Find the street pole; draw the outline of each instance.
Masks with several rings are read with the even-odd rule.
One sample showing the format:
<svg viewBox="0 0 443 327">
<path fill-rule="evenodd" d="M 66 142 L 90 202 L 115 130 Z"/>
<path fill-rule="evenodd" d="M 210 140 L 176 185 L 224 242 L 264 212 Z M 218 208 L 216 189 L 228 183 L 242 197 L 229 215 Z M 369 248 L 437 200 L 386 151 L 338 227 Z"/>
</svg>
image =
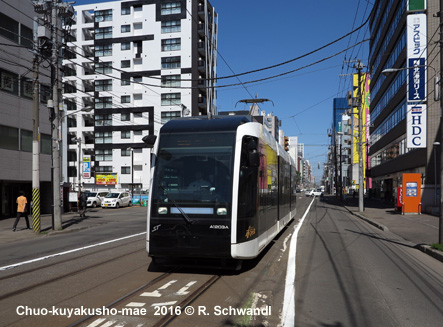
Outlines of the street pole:
<svg viewBox="0 0 443 327">
<path fill-rule="evenodd" d="M 34 17 L 33 39 L 34 43 L 33 52 L 34 50 L 33 67 L 33 134 L 32 157 L 32 228 L 34 233 L 40 233 L 41 228 L 40 213 L 40 148 L 39 117 L 39 58 L 38 35 L 37 31 L 38 25 L 38 18 Z"/>
<path fill-rule="evenodd" d="M 54 215 L 53 228 L 55 230 L 62 230 L 61 203 L 60 180 L 60 154 L 59 141 L 60 137 L 59 133 L 60 123 L 59 117 L 60 89 L 60 78 L 59 55 L 59 50 L 61 25 L 58 13 L 59 10 L 58 5 L 60 0 L 53 0 L 52 7 L 51 21 L 52 35 L 52 65 L 54 73 L 53 74 L 52 86 L 53 90 L 53 98 L 52 98 L 55 117 L 53 122 L 52 137 L 52 148 L 53 160 L 52 164 L 53 168 L 53 211 Z"/>
<path fill-rule="evenodd" d="M 134 150 L 132 147 L 131 152 L 131 197 L 134 197 L 134 192 L 133 194 L 134 186 Z"/>
<path fill-rule="evenodd" d="M 358 95 L 357 99 L 358 103 L 358 111 L 359 127 L 358 131 L 359 137 L 358 143 L 359 159 L 359 212 L 364 212 L 364 196 L 363 173 L 363 141 L 362 137 L 363 127 L 362 99 L 361 80 L 361 70 L 363 69 L 363 65 L 359 59 L 355 67 L 358 72 Z"/>
<path fill-rule="evenodd" d="M 342 160 L 342 141 L 343 143 L 342 137 L 343 133 L 341 132 L 339 132 L 339 148 L 340 146 L 339 156 L 340 176 L 340 180 L 339 184 L 340 190 L 340 201 L 343 202 L 343 179 Z"/>
<path fill-rule="evenodd" d="M 76 140 L 78 144 L 78 176 L 77 180 L 78 186 L 78 195 L 80 195 L 81 189 L 81 170 L 82 152 L 82 148 L 81 146 L 82 138 L 76 138 Z"/>
<path fill-rule="evenodd" d="M 439 6 L 440 28 L 440 84 L 439 82 L 440 92 L 440 135 L 441 139 L 440 143 L 443 147 L 443 111 L 442 100 L 441 98 L 443 89 L 442 85 L 443 83 L 441 74 L 443 73 L 443 12 L 443 0 L 440 0 Z M 439 226 L 438 243 L 443 245 L 443 183 L 443 149 L 440 149 L 440 199 L 439 222 Z"/>
</svg>

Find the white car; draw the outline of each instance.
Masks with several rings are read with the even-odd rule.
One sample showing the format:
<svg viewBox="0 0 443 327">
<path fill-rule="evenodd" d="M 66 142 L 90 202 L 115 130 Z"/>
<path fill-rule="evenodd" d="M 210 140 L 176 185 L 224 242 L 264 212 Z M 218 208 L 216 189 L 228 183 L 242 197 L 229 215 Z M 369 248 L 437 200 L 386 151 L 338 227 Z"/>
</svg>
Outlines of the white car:
<svg viewBox="0 0 443 327">
<path fill-rule="evenodd" d="M 104 198 L 109 192 L 101 192 L 89 191 L 84 193 L 87 199 L 87 207 L 97 208 L 95 207 L 100 206 Z"/>
<path fill-rule="evenodd" d="M 304 194 L 307 196 L 312 196 L 310 197 L 317 196 L 322 196 L 323 194 L 324 193 L 320 191 L 322 190 L 316 189 L 318 190 L 311 189 L 313 190 L 309 190 Z"/>
<path fill-rule="evenodd" d="M 108 193 L 104 199 L 101 204 L 102 208 L 106 208 L 110 207 L 114 208 L 118 208 L 122 206 L 132 206 L 132 202 L 131 197 L 128 192 L 110 192 L 112 193 Z"/>
</svg>

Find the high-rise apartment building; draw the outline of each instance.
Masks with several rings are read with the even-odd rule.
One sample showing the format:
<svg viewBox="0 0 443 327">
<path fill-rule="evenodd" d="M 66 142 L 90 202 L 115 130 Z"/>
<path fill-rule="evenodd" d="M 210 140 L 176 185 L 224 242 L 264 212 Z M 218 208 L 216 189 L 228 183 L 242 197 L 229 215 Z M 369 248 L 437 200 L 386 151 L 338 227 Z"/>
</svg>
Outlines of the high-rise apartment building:
<svg viewBox="0 0 443 327">
<path fill-rule="evenodd" d="M 137 1 L 116 1 L 75 6 L 76 20 L 71 32 L 73 39 L 69 41 L 64 63 L 64 104 L 68 113 L 86 109 L 67 117 L 67 149 L 64 176 L 77 189 L 79 181 L 85 189 L 130 189 L 133 184 L 142 189 L 148 189 L 150 174 L 150 149 L 142 140 L 143 136 L 156 134 L 165 122 L 178 117 L 216 114 L 216 95 L 212 78 L 216 76 L 217 13 L 207 0 Z M 92 171 L 79 175 L 82 166 L 84 162 Z"/>
</svg>

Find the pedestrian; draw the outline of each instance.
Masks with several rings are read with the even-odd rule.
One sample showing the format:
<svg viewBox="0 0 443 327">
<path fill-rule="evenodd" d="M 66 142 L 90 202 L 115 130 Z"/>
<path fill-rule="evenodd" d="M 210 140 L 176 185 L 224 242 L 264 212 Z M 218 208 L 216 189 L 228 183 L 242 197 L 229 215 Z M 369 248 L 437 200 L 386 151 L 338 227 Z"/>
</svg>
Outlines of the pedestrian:
<svg viewBox="0 0 443 327">
<path fill-rule="evenodd" d="M 79 209 L 80 217 L 85 217 L 87 203 L 87 199 L 85 194 L 84 192 L 80 192 L 79 201 Z"/>
<path fill-rule="evenodd" d="M 18 197 L 16 201 L 17 205 L 17 216 L 13 226 L 13 232 L 17 231 L 16 230 L 17 225 L 22 215 L 24 215 L 26 221 L 27 229 L 31 229 L 29 223 L 28 215 L 27 210 L 27 200 L 23 191 L 20 191 Z"/>
</svg>

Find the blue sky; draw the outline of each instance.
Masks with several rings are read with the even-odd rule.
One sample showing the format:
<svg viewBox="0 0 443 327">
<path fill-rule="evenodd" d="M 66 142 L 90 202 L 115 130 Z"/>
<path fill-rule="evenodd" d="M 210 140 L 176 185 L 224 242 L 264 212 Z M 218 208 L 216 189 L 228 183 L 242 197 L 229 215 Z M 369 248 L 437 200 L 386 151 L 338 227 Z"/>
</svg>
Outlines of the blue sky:
<svg viewBox="0 0 443 327">
<path fill-rule="evenodd" d="M 362 25 L 369 15 L 373 5 L 369 0 L 328 0 L 306 1 L 282 0 L 267 1 L 261 0 L 210 0 L 219 16 L 218 23 L 218 60 L 217 73 L 218 77 L 241 73 L 263 68 L 296 58 L 315 50 L 341 37 Z M 282 128 L 286 136 L 298 136 L 300 142 L 305 144 L 305 157 L 311 162 L 316 182 L 320 181 L 327 152 L 329 140 L 327 135 L 332 123 L 332 105 L 334 97 L 345 97 L 348 90 L 351 90 L 351 76 L 339 76 L 355 72 L 352 63 L 342 63 L 346 60 L 361 59 L 364 64 L 368 65 L 368 41 L 345 52 L 342 51 L 369 37 L 369 25 L 367 24 L 357 32 L 330 46 L 313 54 L 279 67 L 252 74 L 247 74 L 238 78 L 220 80 L 218 85 L 244 83 L 299 69 L 298 71 L 276 78 L 261 82 L 229 87 L 219 87 L 217 97 L 217 104 L 219 111 L 238 110 L 248 109 L 242 104 L 236 104 L 239 100 L 253 97 L 266 98 L 274 102 L 262 104 L 261 108 L 276 115 L 282 122 Z M 105 1 L 78 0 L 77 5 Z M 301 68 L 331 56 L 332 58 L 306 68 Z M 320 161 L 322 169 L 317 169 Z"/>
</svg>

